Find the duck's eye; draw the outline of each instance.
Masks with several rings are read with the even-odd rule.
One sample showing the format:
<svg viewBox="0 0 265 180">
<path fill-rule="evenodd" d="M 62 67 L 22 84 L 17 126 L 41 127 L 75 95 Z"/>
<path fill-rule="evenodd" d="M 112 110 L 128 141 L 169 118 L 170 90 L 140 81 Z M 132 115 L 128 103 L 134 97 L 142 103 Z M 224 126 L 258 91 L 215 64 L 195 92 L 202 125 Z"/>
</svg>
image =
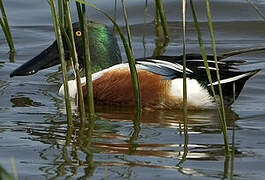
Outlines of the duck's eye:
<svg viewBox="0 0 265 180">
<path fill-rule="evenodd" d="M 81 31 L 76 31 L 76 36 L 80 37 L 82 35 Z"/>
</svg>

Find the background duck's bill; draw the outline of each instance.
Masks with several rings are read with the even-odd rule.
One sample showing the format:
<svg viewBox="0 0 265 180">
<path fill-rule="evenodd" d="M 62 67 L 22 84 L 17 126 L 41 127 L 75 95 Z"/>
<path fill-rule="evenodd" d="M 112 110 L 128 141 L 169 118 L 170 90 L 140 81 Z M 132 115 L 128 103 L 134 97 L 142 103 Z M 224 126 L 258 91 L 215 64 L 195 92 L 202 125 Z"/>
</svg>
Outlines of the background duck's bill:
<svg viewBox="0 0 265 180">
<path fill-rule="evenodd" d="M 45 69 L 51 67 L 60 63 L 59 55 L 56 40 L 53 44 L 43 51 L 38 55 L 32 59 L 23 64 L 13 71 L 10 75 L 10 77 L 17 76 L 22 76 L 31 75 L 36 73 L 40 70 Z"/>
</svg>

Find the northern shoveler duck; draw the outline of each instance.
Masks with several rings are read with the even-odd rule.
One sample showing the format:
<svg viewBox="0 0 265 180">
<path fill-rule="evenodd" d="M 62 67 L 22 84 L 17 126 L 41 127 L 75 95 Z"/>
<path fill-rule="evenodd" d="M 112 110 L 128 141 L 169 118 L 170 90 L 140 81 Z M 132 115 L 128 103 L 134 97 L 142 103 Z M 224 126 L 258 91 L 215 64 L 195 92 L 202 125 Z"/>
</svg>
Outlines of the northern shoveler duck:
<svg viewBox="0 0 265 180">
<path fill-rule="evenodd" d="M 121 63 L 121 57 L 119 48 L 113 30 L 104 25 L 93 22 L 88 22 L 88 28 L 90 41 L 91 57 L 93 69 L 104 69 L 92 74 L 94 97 L 96 103 L 109 104 L 126 105 L 130 106 L 134 105 L 133 93 L 128 63 Z M 182 108 L 183 89 L 182 85 L 183 81 L 183 69 L 182 64 L 183 56 L 160 56 L 156 57 L 149 57 L 136 59 L 136 65 L 139 81 L 143 107 L 150 108 Z M 210 89 L 210 85 L 206 74 L 202 56 L 198 54 L 186 54 L 187 63 L 187 87 L 188 109 L 211 109 L 216 107 L 212 93 Z M 223 60 L 219 55 L 218 60 L 219 70 L 224 99 L 227 106 L 231 105 L 239 95 L 246 81 L 260 70 L 259 69 L 248 71 L 239 71 L 236 66 L 244 62 L 241 61 Z M 9 76 L 21 76 L 34 74 L 40 70 L 53 66 L 60 63 L 56 40 L 52 45 L 31 60 L 22 65 L 12 72 Z M 83 56 L 81 36 L 78 23 L 74 23 L 73 26 L 75 34 L 75 39 L 80 65 L 83 66 Z M 207 58 L 215 89 L 218 96 L 218 85 L 215 65 L 213 60 L 213 56 L 209 55 Z M 70 95 L 75 100 L 77 92 L 75 80 L 69 81 Z M 64 46 L 66 59 L 70 59 L 69 51 L 65 42 Z M 87 96 L 85 85 L 85 78 L 82 78 L 84 96 Z M 64 89 L 61 87 L 58 94 L 64 95 Z"/>
</svg>

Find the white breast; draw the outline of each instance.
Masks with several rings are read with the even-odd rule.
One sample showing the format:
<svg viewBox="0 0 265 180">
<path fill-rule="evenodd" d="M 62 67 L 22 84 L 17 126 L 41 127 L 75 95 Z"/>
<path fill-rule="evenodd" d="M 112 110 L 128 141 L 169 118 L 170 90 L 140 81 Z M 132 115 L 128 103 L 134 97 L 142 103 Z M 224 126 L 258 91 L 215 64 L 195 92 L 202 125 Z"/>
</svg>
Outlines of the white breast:
<svg viewBox="0 0 265 180">
<path fill-rule="evenodd" d="M 93 74 L 92 75 L 92 81 L 93 81 L 101 77 L 104 73 L 109 71 L 121 69 L 126 69 L 124 68 L 128 69 L 129 68 L 128 63 L 120 63 L 122 64 L 118 64 L 110 67 L 106 69 L 100 71 Z M 77 91 L 76 80 L 70 80 L 69 82 L 68 80 L 69 94 L 70 98 L 74 98 L 73 99 L 76 97 Z M 64 84 L 62 84 L 60 88 L 58 93 L 60 96 L 64 96 L 65 92 L 64 94 Z M 84 77 L 81 78 L 81 83 L 85 83 L 86 82 L 86 78 Z"/>
</svg>

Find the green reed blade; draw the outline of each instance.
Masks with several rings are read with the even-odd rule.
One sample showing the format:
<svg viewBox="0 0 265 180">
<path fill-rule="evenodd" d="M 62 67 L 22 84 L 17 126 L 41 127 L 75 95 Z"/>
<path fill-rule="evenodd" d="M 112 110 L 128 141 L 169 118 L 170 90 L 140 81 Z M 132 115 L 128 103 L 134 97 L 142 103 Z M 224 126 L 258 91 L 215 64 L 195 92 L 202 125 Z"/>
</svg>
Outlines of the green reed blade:
<svg viewBox="0 0 265 180">
<path fill-rule="evenodd" d="M 146 34 L 147 20 L 147 16 L 148 4 L 148 0 L 145 0 L 144 11 L 144 28 L 142 38 L 143 45 L 144 51 L 144 57 L 146 57 L 146 42 L 145 38 Z"/>
<path fill-rule="evenodd" d="M 265 51 L 265 47 L 258 47 L 254 48 L 249 48 L 237 50 L 230 51 L 225 53 L 223 53 L 220 55 L 218 56 L 221 56 L 224 60 L 224 58 L 228 58 L 228 57 L 241 54 L 246 53 L 260 51 Z"/>
<path fill-rule="evenodd" d="M 182 23 L 183 29 L 183 106 L 184 120 L 188 120 L 187 119 L 187 83 L 186 78 L 187 80 L 186 69 L 186 0 L 183 0 L 182 15 L 183 20 L 182 18 L 183 25 Z M 186 121 L 183 122 L 186 123 L 184 122 L 188 123 Z"/>
<path fill-rule="evenodd" d="M 7 180 L 17 180 L 11 176 L 0 164 L 0 179 Z"/>
<path fill-rule="evenodd" d="M 158 6 L 156 2 L 157 1 L 154 1 L 155 11 L 155 21 L 154 19 L 155 27 L 155 33 L 156 37 L 155 42 L 155 48 L 153 52 L 152 56 L 158 56 L 162 55 L 165 51 L 166 47 L 167 47 L 169 42 L 169 38 L 165 36 L 165 32 L 163 28 L 164 28 L 162 22 Z M 163 7 L 162 8 L 163 10 Z M 166 20 L 165 21 L 166 23 Z"/>
<path fill-rule="evenodd" d="M 118 8 L 117 10 L 118 3 L 118 0 L 114 0 L 114 11 L 113 18 L 116 22 L 117 18 L 117 12 Z"/>
<path fill-rule="evenodd" d="M 121 0 L 123 9 L 125 23 L 126 27 L 127 35 L 128 43 L 131 50 L 133 53 L 132 42 L 131 37 L 130 30 L 128 22 L 128 18 L 125 5 L 124 2 L 124 0 Z"/>
<path fill-rule="evenodd" d="M 14 53 L 15 51 L 12 35 L 10 30 L 7 18 L 4 7 L 2 0 L 0 0 L 0 6 L 2 17 L 1 19 L 0 17 L 0 24 L 6 37 L 6 39 L 8 43 L 10 50 L 11 53 Z"/>
<path fill-rule="evenodd" d="M 128 18 L 125 5 L 124 2 L 124 0 L 121 0 L 123 9 L 125 24 L 126 24 L 126 28 L 128 41 L 129 46 L 132 57 L 132 62 L 129 61 L 130 67 L 131 69 L 131 66 L 134 66 L 135 69 L 135 60 L 133 50 L 131 37 L 130 30 L 128 22 Z M 134 93 L 134 96 L 138 96 L 136 98 L 139 103 L 141 99 L 140 91 L 139 90 L 139 83 L 137 81 L 133 80 L 134 83 L 136 83 L 132 86 L 138 86 L 135 88 L 138 88 L 138 89 L 137 93 Z M 140 104 L 137 104 L 138 110 L 142 109 Z M 137 75 L 137 71 L 133 69 L 136 73 L 135 78 L 139 79 L 138 78 Z M 133 74 L 132 77 L 134 76 Z"/>
<path fill-rule="evenodd" d="M 58 7 L 59 21 L 62 25 L 64 21 L 64 10 L 63 12 L 64 6 L 64 0 L 58 0 Z"/>
<path fill-rule="evenodd" d="M 76 6 L 78 14 L 79 22 L 81 22 L 79 21 L 83 22 L 82 10 L 81 6 L 82 4 L 78 2 L 76 2 Z M 81 27 L 83 24 L 80 24 Z M 82 30 L 82 27 L 81 28 Z"/>
<path fill-rule="evenodd" d="M 140 89 L 138 79 L 137 73 L 135 65 L 134 55 L 129 46 L 124 35 L 123 34 L 121 29 L 114 19 L 107 14 L 107 13 L 102 10 L 98 8 L 94 5 L 83 0 L 76 0 L 74 1 L 79 2 L 96 10 L 101 13 L 112 22 L 119 34 L 124 46 L 128 61 L 130 69 L 132 82 L 133 87 L 135 104 L 138 111 L 142 109 L 140 93 Z"/>
<path fill-rule="evenodd" d="M 188 132 L 188 126 L 187 107 L 187 85 L 186 81 L 187 77 L 186 72 L 186 0 L 183 0 L 182 3 L 183 7 L 182 8 L 182 14 L 183 38 L 183 111 L 184 129 L 184 151 L 181 159 L 177 165 L 178 167 L 182 165 L 185 161 L 188 153 L 188 139 L 189 141 Z"/>
<path fill-rule="evenodd" d="M 163 28 L 164 36 L 165 39 L 169 39 L 169 35 L 168 30 L 167 22 L 164 9 L 163 4 L 163 0 L 155 0 L 156 7 L 159 13 L 160 18 L 161 22 Z"/>
<path fill-rule="evenodd" d="M 15 180 L 18 180 L 18 175 L 15 161 L 14 157 L 12 157 L 10 158 L 11 164 L 11 165 L 14 177 Z"/>
<path fill-rule="evenodd" d="M 86 101 L 88 105 L 88 108 L 90 119 L 91 120 L 95 119 L 93 118 L 95 114 L 94 101 L 93 91 L 92 74 L 91 62 L 90 55 L 89 43 L 87 26 L 86 11 L 85 5 L 82 5 L 78 3 L 76 3 L 77 8 L 78 12 L 79 20 L 82 34 L 84 35 L 82 36 L 83 42 L 83 47 L 85 62 L 85 67 L 86 81 L 87 97 Z"/>
<path fill-rule="evenodd" d="M 183 152 L 182 156 L 180 160 L 177 164 L 176 166 L 179 167 L 181 167 L 181 164 L 182 166 L 185 161 L 186 161 L 188 153 L 188 145 L 189 141 L 188 130 L 188 126 L 186 122 L 185 124 L 185 116 L 184 119 L 184 145 Z M 182 131 L 181 129 L 181 125 L 180 123 L 180 127 L 179 125 L 180 129 L 178 130 Z"/>
<path fill-rule="evenodd" d="M 206 71 L 208 79 L 211 85 L 211 90 L 213 94 L 214 98 L 216 98 L 215 92 L 212 84 L 212 80 L 210 72 L 208 63 L 207 58 L 206 52 L 204 47 L 202 37 L 200 31 L 199 23 L 198 22 L 197 17 L 193 3 L 193 0 L 190 0 L 191 7 L 192 13 L 193 18 L 195 26 L 197 33 L 198 40 L 199 42 L 200 48 L 204 62 L 204 66 L 206 67 Z M 219 108 L 218 109 L 219 111 Z"/>
<path fill-rule="evenodd" d="M 69 31 L 68 36 L 70 41 L 71 47 L 70 51 L 73 62 L 73 67 L 75 75 L 77 90 L 78 106 L 80 114 L 80 118 L 83 122 L 86 118 L 84 101 L 82 87 L 80 77 L 79 69 L 78 58 L 76 50 L 74 35 L 71 18 L 70 9 L 69 0 L 64 0 L 63 2 L 65 21 L 65 25 L 68 29 Z M 63 28 L 62 25 L 61 27 Z"/>
<path fill-rule="evenodd" d="M 250 3 L 255 10 L 263 20 L 265 20 L 265 16 L 263 12 L 256 6 L 252 0 L 245 0 L 249 3 Z"/>
<path fill-rule="evenodd" d="M 66 64 L 65 60 L 63 43 L 62 38 L 61 31 L 58 18 L 57 16 L 55 2 L 54 4 L 54 0 L 47 0 L 48 4 L 49 3 L 51 10 L 52 17 L 54 26 L 55 32 L 58 48 L 59 53 L 61 62 L 61 66 L 63 74 L 64 89 L 65 95 L 66 110 L 67 116 L 68 126 L 72 126 L 72 116 L 71 105 L 70 101 L 68 84 L 67 75 Z"/>
<path fill-rule="evenodd" d="M 221 119 L 222 129 L 224 137 L 225 146 L 226 154 L 229 154 L 229 145 L 227 131 L 226 118 L 225 114 L 224 101 L 223 97 L 222 88 L 220 82 L 220 76 L 219 71 L 218 64 L 215 41 L 213 29 L 212 20 L 211 16 L 210 5 L 209 0 L 205 0 L 206 4 L 207 13 L 208 21 L 208 25 L 210 33 L 211 42 L 214 58 L 216 71 L 217 81 L 218 79 L 219 96 L 221 108 L 221 115 L 220 113 Z"/>
<path fill-rule="evenodd" d="M 210 86 L 214 99 L 215 100 L 218 113 L 222 123 L 223 120 L 224 122 L 223 117 L 223 113 L 218 104 L 217 98 L 212 82 L 212 80 L 208 64 L 207 59 L 206 52 L 203 43 L 202 37 L 200 31 L 199 24 L 197 18 L 197 17 L 193 3 L 193 2 L 194 1 L 190 0 L 191 8 L 194 22 L 197 33 L 199 43 L 200 47 L 200 48 L 204 62 L 204 64 L 208 79 L 210 83 Z M 229 154 L 229 144 L 226 142 L 228 142 L 225 136 L 225 134 L 227 133 L 223 132 L 225 141 L 225 150 L 227 157 Z M 223 131 L 223 128 L 222 129 Z"/>
<path fill-rule="evenodd" d="M 192 13 L 193 18 L 195 27 L 197 32 L 197 35 L 199 43 L 202 56 L 204 61 L 203 60 L 205 68 L 207 74 L 208 80 L 209 81 L 211 90 L 216 103 L 218 113 L 221 114 L 219 107 L 217 103 L 217 99 L 214 88 L 212 84 L 212 80 L 211 76 L 207 59 L 207 57 L 203 42 L 202 37 L 200 31 L 199 23 L 198 22 L 196 12 L 193 4 L 193 0 L 190 0 L 191 7 Z"/>
<path fill-rule="evenodd" d="M 236 143 L 235 138 L 235 125 L 236 127 L 235 123 L 235 119 L 233 117 L 233 121 L 232 136 L 232 142 L 231 153 L 230 168 L 230 180 L 233 180 L 234 174 L 234 164 L 235 152 L 236 146 L 235 148 Z"/>
<path fill-rule="evenodd" d="M 141 129 L 141 122 L 142 112 L 140 111 L 136 111 L 133 119 L 133 132 L 132 132 L 128 142 L 130 145 L 128 151 L 129 149 L 129 154 L 135 154 L 136 150 L 137 152 L 138 143 L 136 141 L 138 140 Z"/>
<path fill-rule="evenodd" d="M 85 60 L 86 78 L 88 95 L 89 107 L 89 114 L 94 117 L 95 112 L 94 103 L 93 89 L 92 78 L 92 74 L 91 61 L 90 57 L 89 42 L 87 26 L 87 21 L 86 14 L 85 5 L 82 5 L 82 9 L 83 23 L 84 40 L 85 56 L 86 62 Z"/>
</svg>

